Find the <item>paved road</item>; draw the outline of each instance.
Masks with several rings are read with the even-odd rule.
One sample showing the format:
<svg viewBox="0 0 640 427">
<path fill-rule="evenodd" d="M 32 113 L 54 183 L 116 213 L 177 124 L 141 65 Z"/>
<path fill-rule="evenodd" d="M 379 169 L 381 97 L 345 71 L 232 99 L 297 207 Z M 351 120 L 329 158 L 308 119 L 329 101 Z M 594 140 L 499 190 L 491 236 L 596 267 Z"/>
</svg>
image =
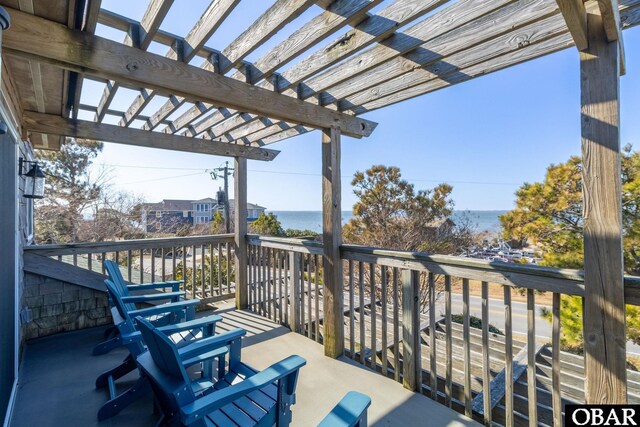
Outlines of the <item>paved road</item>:
<svg viewBox="0 0 640 427">
<path fill-rule="evenodd" d="M 512 301 L 512 318 L 514 335 L 518 334 L 525 338 L 527 333 L 527 306 L 525 302 L 520 302 Z M 504 332 L 504 305 L 503 300 L 489 298 L 489 322 Z M 536 305 L 536 320 L 535 324 L 536 332 L 536 337 L 543 340 L 551 341 L 551 324 L 541 316 L 541 310 L 544 308 L 551 310 L 551 306 L 541 305 Z M 470 314 L 481 318 L 481 297 L 474 296 L 470 296 Z M 462 295 L 458 294 L 452 294 L 452 314 L 461 314 L 463 310 Z M 444 297 L 441 297 L 436 305 L 438 315 L 444 315 L 445 310 L 444 303 Z M 636 355 L 640 355 L 640 347 L 631 343 L 627 343 L 627 351 Z"/>
</svg>

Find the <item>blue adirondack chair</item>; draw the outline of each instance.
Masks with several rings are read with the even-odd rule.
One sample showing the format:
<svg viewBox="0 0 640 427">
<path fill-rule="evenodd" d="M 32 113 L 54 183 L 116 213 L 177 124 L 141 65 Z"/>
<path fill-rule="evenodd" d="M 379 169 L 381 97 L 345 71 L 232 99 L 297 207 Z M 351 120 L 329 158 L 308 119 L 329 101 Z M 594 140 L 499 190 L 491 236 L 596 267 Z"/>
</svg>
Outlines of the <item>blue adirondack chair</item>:
<svg viewBox="0 0 640 427">
<path fill-rule="evenodd" d="M 136 285 L 127 285 L 123 277 L 118 264 L 110 260 L 104 260 L 104 266 L 112 282 L 121 296 L 128 311 L 137 309 L 135 303 L 148 303 L 164 301 L 173 302 L 177 302 L 186 294 L 182 291 L 179 291 L 179 286 L 184 281 L 172 281 L 148 283 Z M 105 333 L 106 340 L 95 346 L 93 350 L 93 355 L 100 355 L 105 354 L 113 349 L 123 345 L 120 337 L 117 328 L 110 328 Z M 194 312 L 187 312 L 189 317 L 184 319 L 176 319 L 175 316 L 169 318 L 163 313 L 155 314 L 151 320 L 158 326 L 169 324 L 181 320 L 186 320 L 193 318 Z M 166 292 L 151 294 L 142 294 L 132 295 L 131 292 L 164 289 L 171 288 L 171 292 Z M 111 297 L 109 299 L 113 307 L 114 302 Z"/>
<path fill-rule="evenodd" d="M 101 374 L 96 380 L 96 388 L 108 388 L 109 400 L 98 410 L 98 420 L 104 420 L 115 415 L 132 402 L 150 391 L 149 384 L 146 378 L 141 375 L 135 384 L 122 393 L 117 395 L 115 381 L 137 368 L 136 359 L 147 351 L 141 336 L 138 330 L 133 315 L 139 318 L 161 314 L 175 314 L 177 318 L 185 318 L 185 312 L 192 309 L 198 301 L 183 301 L 142 309 L 127 311 L 121 295 L 118 294 L 118 289 L 111 280 L 107 279 L 105 284 L 115 306 L 111 310 L 114 322 L 119 331 L 121 344 L 128 348 L 129 353 L 121 364 Z M 196 319 L 164 326 L 157 328 L 179 347 L 195 342 L 200 339 L 213 336 L 215 332 L 215 323 L 221 320 L 221 316 L 211 315 L 200 319 Z M 228 350 L 225 346 L 220 346 L 197 358 L 189 358 L 184 361 L 185 368 L 199 363 L 203 364 L 200 377 L 192 381 L 194 391 L 201 392 L 213 386 L 213 361 L 218 360 L 218 369 L 224 371 L 224 356 Z"/>
<path fill-rule="evenodd" d="M 240 361 L 241 353 L 241 339 L 247 332 L 241 331 L 207 338 L 180 348 L 173 343 L 158 329 L 142 318 L 137 318 L 138 326 L 143 336 L 149 351 L 138 358 L 138 363 L 144 375 L 149 378 L 163 416 L 161 423 L 169 425 L 210 426 L 251 426 L 255 425 L 268 426 L 285 426 L 291 423 L 291 405 L 295 403 L 295 391 L 299 369 L 307 363 L 300 356 L 291 356 L 259 372 Z M 189 385 L 188 375 L 184 367 L 184 361 L 206 353 L 221 346 L 229 347 L 228 371 L 218 371 L 218 380 L 211 389 L 199 396 L 195 394 Z"/>
<path fill-rule="evenodd" d="M 371 397 L 358 392 L 352 391 L 347 394 L 320 423 L 317 427 L 367 427 L 367 410 L 371 403 Z"/>
</svg>

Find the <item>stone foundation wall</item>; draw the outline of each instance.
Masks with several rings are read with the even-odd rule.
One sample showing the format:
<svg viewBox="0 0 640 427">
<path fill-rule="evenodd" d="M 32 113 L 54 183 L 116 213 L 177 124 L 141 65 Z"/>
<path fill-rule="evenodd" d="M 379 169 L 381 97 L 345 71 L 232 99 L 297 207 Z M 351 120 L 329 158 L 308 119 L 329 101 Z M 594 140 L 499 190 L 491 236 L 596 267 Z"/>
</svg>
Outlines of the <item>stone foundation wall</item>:
<svg viewBox="0 0 640 427">
<path fill-rule="evenodd" d="M 53 334 L 103 325 L 112 323 L 107 294 L 103 292 L 30 273 L 26 273 L 24 283 L 23 306 L 31 310 L 33 318 L 31 322 L 22 325 L 24 338 L 28 340 Z"/>
</svg>

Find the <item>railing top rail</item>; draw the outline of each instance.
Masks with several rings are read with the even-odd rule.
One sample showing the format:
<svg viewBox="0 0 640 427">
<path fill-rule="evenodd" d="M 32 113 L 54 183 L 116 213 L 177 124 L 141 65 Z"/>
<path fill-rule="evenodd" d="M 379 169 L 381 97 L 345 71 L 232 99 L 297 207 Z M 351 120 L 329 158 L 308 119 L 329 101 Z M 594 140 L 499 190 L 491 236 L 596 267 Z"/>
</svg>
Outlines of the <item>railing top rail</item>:
<svg viewBox="0 0 640 427">
<path fill-rule="evenodd" d="M 163 238 L 97 242 L 88 242 L 63 244 L 33 245 L 24 247 L 25 251 L 47 256 L 75 254 L 83 254 L 122 251 L 131 250 L 150 249 L 198 245 L 216 243 L 222 243 L 233 242 L 234 238 L 233 234 L 220 234 L 216 235 L 192 236 Z"/>
</svg>

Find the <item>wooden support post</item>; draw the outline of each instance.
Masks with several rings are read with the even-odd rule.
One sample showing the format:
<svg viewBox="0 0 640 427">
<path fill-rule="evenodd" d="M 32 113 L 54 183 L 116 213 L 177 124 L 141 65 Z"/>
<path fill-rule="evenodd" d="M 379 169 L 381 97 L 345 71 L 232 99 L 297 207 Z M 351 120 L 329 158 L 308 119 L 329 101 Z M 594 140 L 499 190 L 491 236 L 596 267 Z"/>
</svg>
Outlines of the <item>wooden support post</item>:
<svg viewBox="0 0 640 427">
<path fill-rule="evenodd" d="M 402 323 L 403 345 L 403 386 L 412 391 L 420 391 L 422 382 L 421 373 L 420 326 L 419 287 L 419 272 L 412 270 L 403 270 L 402 275 Z M 433 329 L 429 333 L 434 334 Z"/>
<path fill-rule="evenodd" d="M 581 108 L 584 214 L 584 265 L 585 287 L 584 310 L 585 368 L 586 373 L 585 398 L 587 404 L 620 404 L 627 403 L 626 372 L 625 323 L 622 246 L 621 205 L 621 166 L 619 124 L 619 46 L 617 42 L 608 42 L 603 27 L 602 18 L 598 15 L 588 14 L 589 49 L 580 53 L 581 65 Z"/>
<path fill-rule="evenodd" d="M 301 332 L 300 323 L 300 314 L 301 302 L 300 298 L 301 280 L 301 262 L 300 258 L 301 254 L 296 252 L 291 251 L 289 254 L 289 291 L 288 291 L 290 300 L 289 307 L 290 311 L 289 316 L 289 327 L 294 332 Z"/>
<path fill-rule="evenodd" d="M 248 307 L 247 257 L 247 245 L 246 241 L 247 227 L 247 158 L 236 157 L 234 171 L 234 190 L 235 204 L 234 211 L 235 233 L 235 245 L 234 249 L 235 259 L 235 281 L 236 307 L 241 310 Z"/>
<path fill-rule="evenodd" d="M 324 292 L 323 296 L 324 316 L 324 343 L 325 355 L 336 358 L 342 355 L 344 350 L 344 324 L 343 272 L 340 248 L 342 241 L 340 156 L 341 150 L 341 131 L 337 128 L 323 129 L 322 144 L 322 168 L 323 216 L 323 274 Z"/>
</svg>

